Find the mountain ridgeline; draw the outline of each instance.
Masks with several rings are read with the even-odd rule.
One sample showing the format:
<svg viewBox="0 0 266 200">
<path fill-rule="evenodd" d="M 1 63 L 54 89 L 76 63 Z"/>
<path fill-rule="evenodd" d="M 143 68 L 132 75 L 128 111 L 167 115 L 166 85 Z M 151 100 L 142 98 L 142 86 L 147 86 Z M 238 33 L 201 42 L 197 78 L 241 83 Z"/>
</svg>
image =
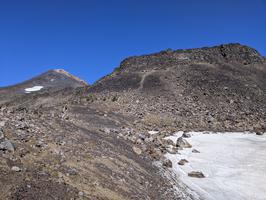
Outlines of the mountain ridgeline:
<svg viewBox="0 0 266 200">
<path fill-rule="evenodd" d="M 21 199 L 25 200 L 40 199 L 50 200 L 54 199 L 117 200 L 149 199 L 180 200 L 189 200 L 193 199 L 178 177 L 174 177 L 169 169 L 173 165 L 163 157 L 173 143 L 165 138 L 177 131 L 249 131 L 259 133 L 266 133 L 266 59 L 255 50 L 249 47 L 238 44 L 227 44 L 213 47 L 184 50 L 168 50 L 149 55 L 131 57 L 124 60 L 113 72 L 91 85 L 63 70 L 51 70 L 32 79 L 13 86 L 0 88 L 0 199 Z"/>
</svg>

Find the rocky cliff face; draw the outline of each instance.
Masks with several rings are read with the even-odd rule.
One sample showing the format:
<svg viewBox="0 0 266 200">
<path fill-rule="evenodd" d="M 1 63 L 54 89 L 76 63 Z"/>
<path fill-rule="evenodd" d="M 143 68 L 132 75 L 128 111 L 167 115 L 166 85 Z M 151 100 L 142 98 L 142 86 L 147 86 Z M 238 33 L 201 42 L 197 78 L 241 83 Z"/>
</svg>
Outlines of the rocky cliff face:
<svg viewBox="0 0 266 200">
<path fill-rule="evenodd" d="M 174 188 L 163 174 L 167 174 L 171 180 L 176 180 L 168 174 L 167 168 L 172 166 L 170 162 L 164 159 L 163 154 L 167 152 L 167 147 L 172 144 L 163 138 L 178 130 L 217 130 L 224 131 L 247 130 L 265 132 L 266 95 L 266 69 L 265 58 L 254 49 L 237 44 L 231 44 L 208 48 L 173 51 L 169 50 L 154 54 L 128 58 L 111 74 L 103 78 L 93 85 L 88 86 L 81 80 L 62 70 L 52 70 L 37 77 L 17 85 L 0 89 L 0 185 L 0 199 L 187 199 L 192 199 L 177 178 Z"/>
</svg>

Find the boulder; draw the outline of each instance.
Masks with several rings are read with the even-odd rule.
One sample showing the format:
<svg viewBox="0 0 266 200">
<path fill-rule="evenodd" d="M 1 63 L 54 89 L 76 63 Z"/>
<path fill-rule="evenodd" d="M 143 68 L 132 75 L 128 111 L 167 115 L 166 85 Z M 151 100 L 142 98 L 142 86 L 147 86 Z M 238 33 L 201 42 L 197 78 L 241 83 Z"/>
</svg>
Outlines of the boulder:
<svg viewBox="0 0 266 200">
<path fill-rule="evenodd" d="M 184 132 L 182 135 L 182 137 L 186 138 L 190 138 L 192 136 L 188 133 Z"/>
<path fill-rule="evenodd" d="M 151 148 L 151 147 L 147 149 L 147 153 L 154 159 L 156 160 L 160 160 L 163 155 L 163 154 L 160 149 L 156 148 Z"/>
<path fill-rule="evenodd" d="M 194 149 L 193 148 L 192 153 L 199 153 L 201 152 L 196 149 Z"/>
<path fill-rule="evenodd" d="M 174 142 L 170 139 L 166 139 L 168 140 L 163 140 L 164 144 L 166 145 L 170 145 L 174 146 Z"/>
<path fill-rule="evenodd" d="M 20 170 L 22 169 L 16 166 L 13 166 L 11 169 L 13 171 L 18 172 L 22 171 Z"/>
<path fill-rule="evenodd" d="M 6 140 L 0 143 L 0 150 L 5 151 L 15 151 L 15 146 L 8 140 Z"/>
<path fill-rule="evenodd" d="M 78 194 L 78 196 L 83 197 L 84 196 L 84 192 L 80 191 Z"/>
<path fill-rule="evenodd" d="M 260 136 L 264 134 L 264 132 L 255 132 L 257 133 L 255 134 Z"/>
<path fill-rule="evenodd" d="M 173 154 L 177 154 L 178 152 L 178 151 L 177 147 L 171 147 L 173 148 L 168 148 L 166 149 L 168 153 Z"/>
<path fill-rule="evenodd" d="M 0 140 L 4 139 L 4 134 L 2 129 L 0 127 Z"/>
<path fill-rule="evenodd" d="M 17 129 L 25 130 L 29 129 L 29 126 L 26 122 L 18 121 L 16 125 L 15 125 Z"/>
<path fill-rule="evenodd" d="M 0 127 L 4 127 L 5 125 L 5 121 L 0 121 Z"/>
<path fill-rule="evenodd" d="M 188 176 L 196 178 L 205 178 L 205 175 L 200 171 L 191 171 L 193 172 L 189 172 L 188 175 Z"/>
<path fill-rule="evenodd" d="M 184 165 L 189 162 L 185 159 L 181 159 L 178 163 L 180 165 Z"/>
<path fill-rule="evenodd" d="M 166 158 L 165 157 L 162 161 L 163 166 L 164 166 L 168 168 L 172 168 L 172 164 L 171 160 L 170 160 Z"/>
<path fill-rule="evenodd" d="M 176 142 L 176 147 L 183 149 L 184 148 L 190 148 L 193 146 L 187 142 L 188 141 L 183 138 L 184 137 L 179 137 Z"/>
<path fill-rule="evenodd" d="M 137 155 L 140 155 L 142 152 L 143 151 L 139 148 L 135 146 L 134 145 L 133 150 Z"/>
</svg>

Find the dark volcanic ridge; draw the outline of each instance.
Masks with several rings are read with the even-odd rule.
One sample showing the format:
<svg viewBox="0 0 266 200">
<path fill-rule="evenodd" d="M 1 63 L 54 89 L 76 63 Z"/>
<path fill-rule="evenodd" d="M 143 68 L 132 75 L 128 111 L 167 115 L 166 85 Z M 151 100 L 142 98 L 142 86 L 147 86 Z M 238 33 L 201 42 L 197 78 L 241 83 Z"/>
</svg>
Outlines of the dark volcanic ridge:
<svg viewBox="0 0 266 200">
<path fill-rule="evenodd" d="M 203 47 L 203 48 L 171 50 L 172 49 L 165 50 L 158 53 L 140 56 L 135 56 L 127 58 L 121 62 L 120 66 L 116 68 L 112 74 L 106 76 L 108 77 L 118 73 L 127 72 L 143 72 L 146 70 L 161 70 L 173 67 L 180 66 L 185 66 L 195 64 L 202 64 L 200 63 L 221 65 L 228 64 L 246 65 L 261 64 L 266 64 L 266 58 L 261 55 L 258 51 L 250 47 L 242 45 L 238 43 L 232 43 L 211 47 Z M 102 79 L 95 83 L 96 87 Z"/>
<path fill-rule="evenodd" d="M 132 57 L 124 60 L 119 67 L 112 74 L 105 77 L 94 84 L 90 89 L 91 92 L 108 95 L 119 95 L 123 103 L 122 107 L 129 112 L 133 113 L 142 119 L 149 115 L 154 117 L 159 115 L 172 120 L 165 120 L 174 126 L 182 129 L 217 130 L 253 130 L 253 127 L 265 127 L 266 83 L 266 65 L 265 58 L 252 48 L 238 44 L 228 44 L 207 48 L 173 51 L 169 50 L 154 54 L 143 56 Z"/>
</svg>

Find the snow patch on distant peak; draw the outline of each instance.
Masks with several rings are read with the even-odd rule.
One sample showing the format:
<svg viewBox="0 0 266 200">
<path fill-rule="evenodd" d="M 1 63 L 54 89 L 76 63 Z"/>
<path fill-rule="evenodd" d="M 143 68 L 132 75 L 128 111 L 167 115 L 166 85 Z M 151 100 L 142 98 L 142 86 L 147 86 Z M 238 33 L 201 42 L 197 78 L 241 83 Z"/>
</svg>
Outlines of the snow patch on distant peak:
<svg viewBox="0 0 266 200">
<path fill-rule="evenodd" d="M 42 87 L 44 86 L 33 86 L 35 87 L 27 88 L 25 89 L 25 93 L 29 93 L 39 91 L 44 88 Z"/>
<path fill-rule="evenodd" d="M 53 71 L 57 72 L 58 73 L 62 74 L 69 77 L 70 78 L 75 80 L 85 85 L 88 85 L 87 82 L 71 74 L 63 69 L 54 69 Z"/>
</svg>

